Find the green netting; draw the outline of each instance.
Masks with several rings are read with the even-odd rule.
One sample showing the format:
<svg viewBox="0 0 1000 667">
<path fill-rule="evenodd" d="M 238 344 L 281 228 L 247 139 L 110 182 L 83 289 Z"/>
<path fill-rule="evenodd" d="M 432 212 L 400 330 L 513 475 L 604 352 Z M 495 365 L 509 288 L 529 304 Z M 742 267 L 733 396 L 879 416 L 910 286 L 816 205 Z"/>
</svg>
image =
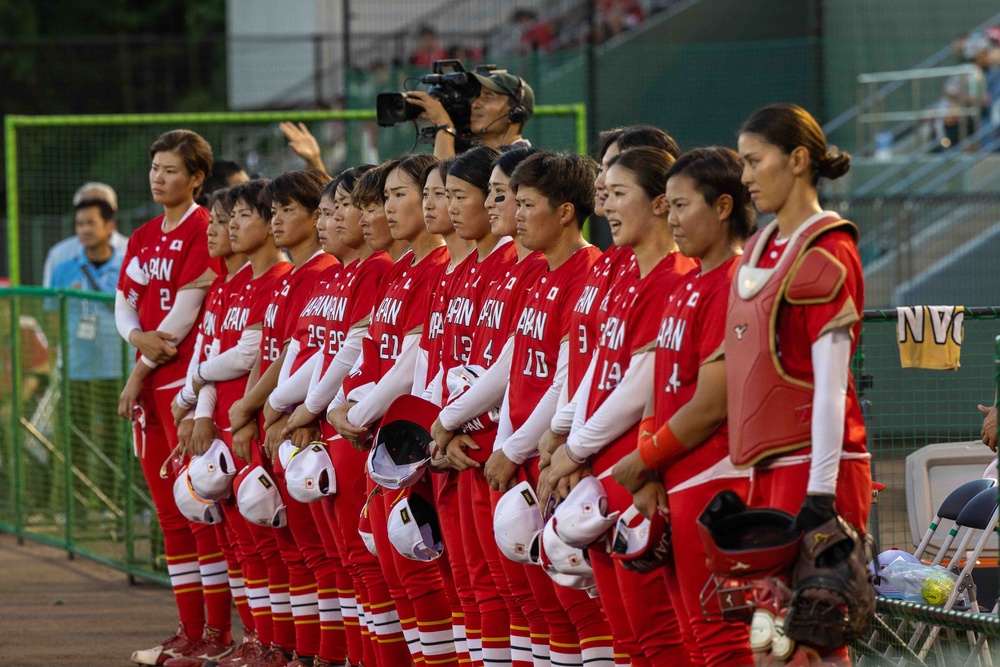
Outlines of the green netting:
<svg viewBox="0 0 1000 667">
<path fill-rule="evenodd" d="M 321 146 L 323 162 L 330 173 L 364 162 L 374 163 L 411 150 L 416 133 L 412 125 L 383 128 L 375 126 L 373 110 L 359 111 L 330 111 L 29 117 L 8 115 L 5 126 L 8 208 L 9 271 L 13 284 L 41 284 L 46 253 L 53 244 L 73 234 L 72 194 L 87 181 L 100 181 L 114 186 L 119 198 L 119 230 L 126 234 L 162 212 L 151 199 L 148 182 L 149 146 L 160 133 L 183 126 L 205 137 L 213 147 L 215 158 L 239 161 L 251 175 L 272 177 L 288 170 L 304 168 L 304 162 L 290 150 L 277 124 L 284 120 L 306 122 Z M 537 107 L 526 136 L 540 147 L 555 150 L 586 151 L 585 108 L 581 105 Z M 430 146 L 418 146 L 417 150 L 428 151 Z"/>
<path fill-rule="evenodd" d="M 2 530 L 37 539 L 111 564 L 134 574 L 156 577 L 165 570 L 160 532 L 142 473 L 133 452 L 129 423 L 117 416 L 117 402 L 131 363 L 128 346 L 115 335 L 113 295 L 28 288 L 0 289 L 0 526 Z M 83 313 L 102 335 L 93 337 L 80 328 Z"/>
<path fill-rule="evenodd" d="M 112 296 L 31 288 L 0 289 L 0 530 L 40 540 L 98 559 L 136 575 L 162 578 L 165 566 L 155 512 L 135 457 L 128 423 L 116 416 L 118 398 L 130 361 L 129 348 L 115 336 L 102 338 L 97 345 L 81 339 L 73 329 L 74 313 L 89 307 L 113 330 Z M 977 442 L 982 418 L 975 405 L 990 402 L 996 385 L 994 341 L 1000 311 L 982 308 L 966 315 L 961 368 L 955 372 L 900 369 L 894 313 L 867 312 L 855 368 L 868 430 L 874 478 L 886 486 L 873 510 L 869 526 L 881 549 L 896 547 L 912 551 L 914 544 L 907 511 L 905 457 L 928 443 Z M 940 613 L 940 608 L 880 600 L 880 611 L 894 631 L 902 619 L 996 635 L 996 622 L 962 613 Z M 965 633 L 942 632 L 940 651 L 970 651 Z M 872 643 L 877 653 L 884 651 L 892 637 L 881 632 Z M 84 356 L 95 374 L 83 378 L 74 369 Z"/>
<path fill-rule="evenodd" d="M 955 372 L 901 368 L 896 333 L 895 310 L 884 313 L 873 311 L 866 315 L 860 343 L 855 361 L 855 373 L 868 435 L 868 446 L 872 456 L 872 474 L 875 481 L 886 485 L 873 509 L 869 525 L 881 549 L 896 547 L 911 551 L 916 545 L 912 537 L 907 508 L 905 465 L 906 456 L 929 444 L 959 442 L 978 443 L 982 420 L 977 404 L 991 405 L 995 388 L 994 371 L 994 337 L 998 332 L 997 313 L 966 313 L 960 368 Z M 919 526 L 920 534 L 927 527 Z"/>
</svg>

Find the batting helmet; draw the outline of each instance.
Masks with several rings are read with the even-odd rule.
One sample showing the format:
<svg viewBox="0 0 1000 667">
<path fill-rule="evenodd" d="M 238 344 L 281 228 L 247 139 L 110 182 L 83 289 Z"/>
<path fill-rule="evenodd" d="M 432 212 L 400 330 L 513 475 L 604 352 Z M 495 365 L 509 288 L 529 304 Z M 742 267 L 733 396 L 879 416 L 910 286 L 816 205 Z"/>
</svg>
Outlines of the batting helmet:
<svg viewBox="0 0 1000 667">
<path fill-rule="evenodd" d="M 415 396 L 405 395 L 395 399 L 386 412 L 375 438 L 375 442 L 368 459 L 367 466 L 370 478 L 381 486 L 391 489 L 398 489 L 410 486 L 420 478 L 430 461 L 430 446 L 433 440 L 430 434 L 430 428 L 440 411 L 439 406 Z"/>
</svg>

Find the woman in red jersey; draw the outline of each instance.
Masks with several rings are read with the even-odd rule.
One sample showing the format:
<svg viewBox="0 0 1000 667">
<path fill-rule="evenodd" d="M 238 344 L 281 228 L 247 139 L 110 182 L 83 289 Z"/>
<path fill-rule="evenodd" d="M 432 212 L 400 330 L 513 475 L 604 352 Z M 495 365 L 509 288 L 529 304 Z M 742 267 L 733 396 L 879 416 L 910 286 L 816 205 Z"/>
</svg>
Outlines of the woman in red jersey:
<svg viewBox="0 0 1000 667">
<path fill-rule="evenodd" d="M 234 187 L 227 198 L 232 211 L 228 232 L 232 248 L 250 258 L 245 280 L 233 281 L 225 299 L 224 314 L 219 325 L 219 344 L 210 357 L 196 368 L 195 376 L 214 385 L 216 396 L 214 422 L 222 440 L 232 448 L 233 441 L 229 420 L 229 409 L 244 394 L 248 377 L 256 361 L 261 339 L 264 313 L 276 284 L 291 270 L 292 265 L 284 260 L 273 239 L 270 227 L 270 208 L 259 198 L 267 182 L 257 179 Z M 274 643 L 288 645 L 294 644 L 294 628 L 288 613 L 283 614 L 280 607 L 272 616 L 271 596 L 287 605 L 288 571 L 281 557 L 273 531 L 248 522 L 238 510 L 234 497 L 221 503 L 226 520 L 224 524 L 243 554 L 243 573 L 248 602 L 254 618 L 255 634 L 244 636 L 244 641 L 229 658 L 234 661 L 260 658 Z M 242 470 L 252 458 L 250 450 L 235 448 L 234 455 L 237 467 Z"/>
<path fill-rule="evenodd" d="M 441 371 L 442 356 L 447 352 L 443 337 L 446 312 L 454 290 L 463 279 L 463 273 L 468 264 L 475 261 L 472 256 L 476 248 L 475 242 L 459 234 L 451 218 L 445 185 L 449 168 L 458 159 L 453 157 L 437 162 L 428 167 L 422 177 L 422 202 L 425 225 L 429 233 L 441 235 L 448 249 L 450 260 L 434 286 L 430 300 L 426 326 L 420 344 L 421 355 L 415 370 L 413 393 L 440 405 L 443 391 Z"/>
<path fill-rule="evenodd" d="M 342 257 L 345 265 L 337 281 L 332 283 L 326 322 L 326 341 L 321 358 L 313 370 L 305 400 L 294 411 L 282 434 L 282 438 L 290 436 L 296 429 L 316 421 L 332 402 L 358 357 L 382 276 L 394 261 L 376 240 L 378 250 L 366 243 L 361 223 L 362 211 L 352 201 L 352 193 L 359 180 L 375 168 L 368 164 L 344 171 L 323 189 L 320 204 L 320 237 L 334 233 L 346 251 Z M 338 436 L 332 426 L 322 419 L 320 427 L 340 483 L 348 485 L 335 496 L 310 505 L 317 525 L 328 525 L 335 545 L 353 583 L 340 585 L 341 608 L 347 633 L 349 658 L 355 663 L 391 663 L 401 655 L 408 659 L 406 649 L 398 644 L 389 647 L 399 655 L 386 654 L 376 643 L 376 634 L 365 626 L 365 632 L 358 632 L 361 619 L 357 610 L 377 608 L 382 615 L 394 613 L 393 604 L 377 561 L 366 548 L 356 528 L 365 497 L 364 465 L 366 456 Z M 384 238 L 392 239 L 383 220 Z M 352 658 L 360 649 L 363 659 Z"/>
<path fill-rule="evenodd" d="M 328 411 L 328 419 L 342 436 L 364 448 L 369 434 L 394 398 L 411 393 L 420 351 L 420 341 L 426 322 L 432 289 L 448 261 L 448 251 L 441 236 L 427 231 L 423 216 L 421 178 L 435 158 L 425 155 L 413 155 L 397 163 L 385 178 L 384 209 L 393 238 L 408 242 L 411 247 L 385 275 L 382 295 L 369 324 L 368 335 L 373 345 L 364 347 L 359 368 L 361 379 L 346 392 L 347 402 Z M 373 495 L 369 503 L 371 525 L 382 568 L 396 604 L 413 657 L 445 665 L 458 665 L 451 619 L 452 613 L 436 563 L 404 559 L 394 548 L 389 540 L 386 521 L 392 502 L 400 494 L 387 492 L 372 484 Z"/>
<path fill-rule="evenodd" d="M 540 444 L 540 467 L 543 471 L 548 465 L 551 454 L 564 441 L 571 427 L 576 404 L 570 403 L 594 355 L 607 311 L 607 297 L 616 281 L 633 278 L 636 270 L 632 248 L 612 243 L 596 262 L 587 277 L 583 291 L 573 309 L 571 328 L 572 332 L 568 375 L 564 390 L 560 398 L 560 409 L 553 418 L 550 429 L 543 435 Z M 608 197 L 605 180 L 610 161 L 624 150 L 644 146 L 663 150 L 676 159 L 681 153 L 675 140 L 660 129 L 649 125 L 635 125 L 608 131 L 602 134 L 599 152 L 600 165 L 595 182 L 595 214 L 604 217 L 603 206 Z"/>
<path fill-rule="evenodd" d="M 224 272 L 214 280 L 207 293 L 198 329 L 196 343 L 186 374 L 185 385 L 175 398 L 171 407 L 177 425 L 179 452 L 182 456 L 203 454 L 218 435 L 213 419 L 216 397 L 213 387 L 198 393 L 194 391 L 194 372 L 197 365 L 211 355 L 219 339 L 219 331 L 229 290 L 246 280 L 246 272 L 240 271 L 247 261 L 246 256 L 232 251 L 228 231 L 229 215 L 225 202 L 226 190 L 213 192 L 209 205 L 210 215 L 207 238 L 209 256 L 224 262 Z M 200 565 L 203 587 L 207 601 L 221 589 L 228 587 L 241 617 L 245 635 L 253 636 L 254 620 L 247 603 L 242 580 L 242 554 L 235 547 L 236 541 L 227 537 L 225 524 L 218 523 L 213 525 L 224 560 L 212 559 L 211 565 L 204 559 Z M 215 632 L 206 632 L 201 641 L 190 652 L 191 658 L 173 658 L 165 663 L 169 667 L 187 667 L 208 659 L 219 660 L 234 651 L 230 624 L 225 623 Z M 222 599 L 219 603 L 228 605 L 228 600 Z M 191 403 L 186 402 L 187 397 L 194 399 Z"/>
<path fill-rule="evenodd" d="M 633 494 L 635 503 L 647 517 L 658 511 L 669 517 L 673 543 L 685 546 L 673 552 L 673 566 L 658 570 L 667 580 L 677 613 L 686 615 L 685 642 L 696 663 L 713 666 L 754 664 L 745 624 L 708 621 L 703 617 L 699 593 L 710 576 L 696 525 L 697 516 L 717 493 L 728 488 L 745 498 L 749 487 L 748 473 L 735 469 L 729 460 L 726 421 L 726 385 L 723 340 L 729 286 L 745 240 L 752 233 L 755 217 L 747 190 L 740 182 L 741 168 L 737 154 L 726 148 L 706 148 L 685 153 L 667 172 L 666 198 L 670 211 L 668 221 L 681 254 L 699 260 L 700 266 L 687 273 L 668 300 L 660 325 L 655 354 L 655 377 L 640 430 L 638 449 L 625 456 L 613 469 L 615 480 Z M 655 481 L 650 481 L 650 470 L 656 471 Z"/>
<path fill-rule="evenodd" d="M 189 362 L 184 385 L 174 398 L 171 408 L 178 431 L 178 439 L 182 452 L 200 454 L 205 450 L 200 448 L 188 452 L 195 423 L 195 409 L 198 403 L 199 394 L 194 391 L 196 366 L 211 355 L 215 343 L 219 338 L 220 328 L 224 314 L 227 290 L 232 280 L 247 262 L 246 256 L 232 251 L 228 227 L 232 215 L 226 204 L 229 188 L 212 193 L 209 205 L 210 217 L 207 234 L 208 252 L 210 257 L 222 259 L 226 267 L 224 274 L 217 277 L 207 291 L 203 313 L 199 323 L 194 351 Z M 201 429 L 198 440 L 206 438 L 205 448 L 215 436 L 214 422 L 211 429 Z M 211 394 L 214 404 L 214 390 Z"/>
<path fill-rule="evenodd" d="M 440 370 L 445 353 L 445 316 L 454 292 L 464 281 L 464 272 L 469 263 L 475 262 L 476 243 L 459 235 L 451 218 L 445 185 L 450 167 L 457 158 L 451 156 L 428 167 L 423 176 L 423 208 L 425 224 L 429 232 L 441 235 L 448 247 L 450 262 L 438 277 L 430 300 L 427 321 L 420 343 L 421 359 L 415 370 L 413 393 L 440 405 L 446 389 Z M 445 550 L 438 562 L 443 584 L 452 606 L 453 630 L 459 661 L 482 661 L 482 623 L 468 564 L 461 541 L 461 536 L 457 471 L 445 469 L 447 461 L 436 454 L 432 460 L 436 474 L 430 477 Z"/>
<path fill-rule="evenodd" d="M 610 478 L 610 468 L 633 448 L 643 407 L 635 401 L 635 394 L 646 395 L 652 383 L 654 364 L 652 346 L 665 296 L 696 263 L 676 252 L 676 246 L 667 230 L 667 209 L 664 195 L 665 175 L 674 158 L 664 151 L 644 147 L 627 150 L 611 160 L 605 178 L 608 197 L 604 205 L 616 244 L 631 247 L 636 259 L 636 274 L 618 280 L 607 297 L 607 313 L 594 357 L 574 399 L 578 409 L 566 443 L 554 452 L 549 470 L 549 484 L 563 496 L 587 463 L 604 486 L 608 499 L 608 512 L 626 510 L 632 498 Z M 677 635 L 678 622 L 664 581 L 658 573 L 640 574 L 626 570 L 610 558 L 600 542 L 588 549 L 597 585 L 616 638 L 632 635 L 632 664 L 663 664 L 668 660 L 688 664 L 688 653 Z M 615 609 L 611 600 L 620 600 L 621 609 Z"/>
<path fill-rule="evenodd" d="M 120 335 L 139 350 L 139 359 L 119 400 L 119 415 L 136 422 L 136 447 L 164 535 L 165 550 L 181 621 L 178 632 L 158 646 L 133 653 L 132 660 L 140 664 L 159 664 L 186 653 L 202 636 L 205 625 L 205 602 L 196 554 L 207 556 L 218 554 L 218 545 L 212 527 L 192 524 L 178 511 L 172 495 L 173 473 L 161 478 L 159 470 L 177 444 L 177 434 L 169 404 L 182 384 L 196 339 L 194 327 L 202 308 L 206 290 L 216 274 L 212 267 L 218 265 L 208 257 L 206 235 L 209 212 L 194 201 L 213 164 L 212 148 L 202 137 L 188 130 L 176 130 L 162 134 L 150 148 L 150 186 L 154 201 L 165 209 L 163 214 L 141 226 L 130 238 L 116 297 L 115 315 Z M 211 628 L 221 627 L 223 618 L 215 618 L 214 605 L 208 606 L 214 617 L 208 620 Z M 136 298 L 131 305 L 125 291 Z M 133 290 L 136 277 L 141 287 Z"/>
<path fill-rule="evenodd" d="M 739 467 L 753 466 L 750 504 L 776 508 L 795 514 L 797 527 L 809 531 L 839 515 L 861 533 L 865 531 L 871 500 L 871 480 L 865 428 L 849 364 L 858 342 L 864 298 L 863 272 L 856 244 L 857 227 L 819 205 L 817 186 L 820 177 L 835 179 L 849 171 L 850 156 L 828 148 L 821 128 L 809 113 L 795 105 L 777 104 L 758 110 L 742 126 L 738 141 L 744 181 L 759 212 L 775 214 L 775 220 L 749 239 L 732 285 L 726 327 L 726 356 L 731 459 Z M 819 652 L 824 664 L 849 664 L 846 648 Z"/>
</svg>

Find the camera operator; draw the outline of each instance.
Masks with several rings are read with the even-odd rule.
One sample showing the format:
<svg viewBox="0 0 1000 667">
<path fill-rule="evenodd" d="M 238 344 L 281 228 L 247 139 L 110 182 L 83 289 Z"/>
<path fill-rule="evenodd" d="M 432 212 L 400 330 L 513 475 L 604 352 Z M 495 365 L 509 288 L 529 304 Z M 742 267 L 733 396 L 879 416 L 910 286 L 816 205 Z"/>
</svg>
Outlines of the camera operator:
<svg viewBox="0 0 1000 667">
<path fill-rule="evenodd" d="M 522 136 L 523 126 L 533 113 L 535 98 L 532 88 L 519 77 L 504 71 L 495 71 L 488 76 L 473 74 L 481 85 L 479 96 L 472 102 L 470 123 L 471 129 L 483 145 L 496 148 L 530 146 L 530 142 Z M 433 155 L 441 159 L 456 155 L 455 144 L 456 132 L 452 119 L 440 101 L 423 91 L 410 91 L 405 94 L 406 100 L 424 110 L 418 117 L 432 123 L 436 129 Z"/>
</svg>

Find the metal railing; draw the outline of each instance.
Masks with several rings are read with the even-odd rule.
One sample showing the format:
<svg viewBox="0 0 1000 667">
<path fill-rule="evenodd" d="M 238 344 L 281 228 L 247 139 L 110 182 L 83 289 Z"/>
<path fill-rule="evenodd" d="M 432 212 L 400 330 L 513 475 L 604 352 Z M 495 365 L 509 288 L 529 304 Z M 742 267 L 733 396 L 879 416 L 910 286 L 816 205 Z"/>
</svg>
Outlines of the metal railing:
<svg viewBox="0 0 1000 667">
<path fill-rule="evenodd" d="M 129 422 L 117 416 L 118 396 L 130 371 L 130 349 L 116 334 L 113 310 L 114 294 L 23 287 L 0 289 L 0 502 L 0 530 L 93 559 L 137 577 L 167 583 L 162 537 L 145 480 L 134 456 Z M 94 336 L 79 331 L 81 311 L 89 314 Z"/>
<path fill-rule="evenodd" d="M 904 82 L 895 81 L 886 83 L 877 90 L 860 100 L 853 106 L 826 123 L 823 127 L 824 133 L 829 136 L 835 131 L 855 120 L 858 115 L 883 100 L 902 86 Z M 943 63 L 954 54 L 954 49 L 950 43 L 918 63 L 914 65 L 914 69 L 931 68 Z M 971 29 L 970 33 L 982 32 L 988 28 L 1000 23 L 1000 12 Z M 858 152 L 862 152 L 860 142 L 858 142 Z"/>
<path fill-rule="evenodd" d="M 876 145 L 876 156 L 880 149 L 879 142 L 883 135 L 895 140 L 903 133 L 913 131 L 921 121 L 942 121 L 948 118 L 959 118 L 957 140 L 961 142 L 980 128 L 982 110 L 979 105 L 963 104 L 948 107 L 941 103 L 941 84 L 933 86 L 929 96 L 927 82 L 942 79 L 949 80 L 956 76 L 968 89 L 972 81 L 981 81 L 982 73 L 974 64 L 861 74 L 857 78 L 858 97 L 872 97 L 879 84 L 897 83 L 896 90 L 908 93 L 909 99 L 902 103 L 903 110 L 886 110 L 892 102 L 888 94 L 871 103 L 870 110 L 856 115 L 856 140 L 859 147 L 869 146 L 869 139 Z M 912 152 L 923 153 L 928 151 L 927 143 L 918 139 Z M 890 123 L 901 123 L 887 131 L 881 131 Z M 970 119 L 969 124 L 960 119 Z"/>
</svg>

